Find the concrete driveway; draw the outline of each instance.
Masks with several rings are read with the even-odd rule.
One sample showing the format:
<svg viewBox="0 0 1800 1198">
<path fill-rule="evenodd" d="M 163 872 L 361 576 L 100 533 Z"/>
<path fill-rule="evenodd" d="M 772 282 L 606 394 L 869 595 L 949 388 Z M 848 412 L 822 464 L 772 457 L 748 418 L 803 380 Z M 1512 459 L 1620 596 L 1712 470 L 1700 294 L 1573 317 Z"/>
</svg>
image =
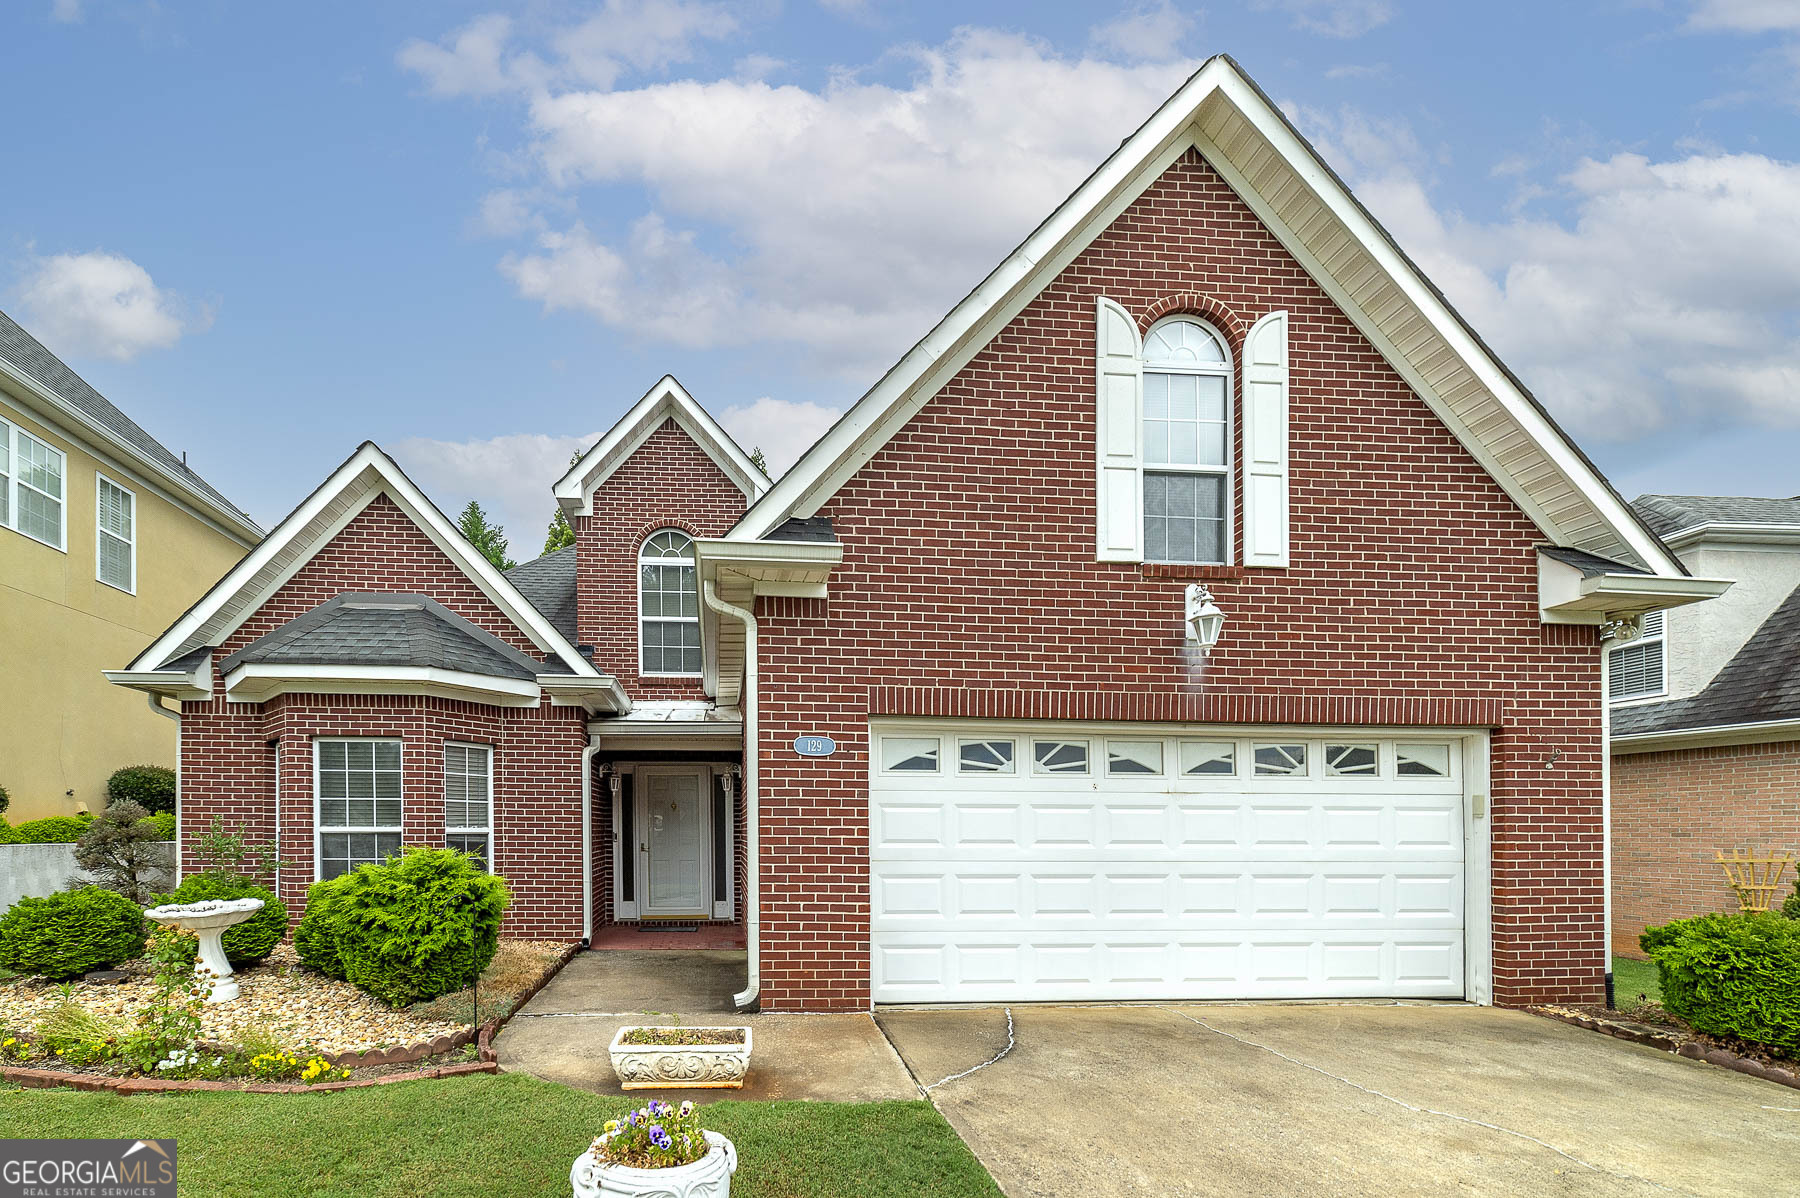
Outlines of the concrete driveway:
<svg viewBox="0 0 1800 1198">
<path fill-rule="evenodd" d="M 1466 1006 L 1314 1005 L 1016 1008 L 1013 1049 L 996 1062 L 958 1080 L 940 1081 L 989 1059 L 1007 1047 L 1007 1015 L 1000 1009 L 879 1012 L 876 1019 L 918 1080 L 1010 1197 L 1121 1195 L 1419 1195 L 1800 1195 L 1800 1092 L 1522 1013 Z"/>
</svg>

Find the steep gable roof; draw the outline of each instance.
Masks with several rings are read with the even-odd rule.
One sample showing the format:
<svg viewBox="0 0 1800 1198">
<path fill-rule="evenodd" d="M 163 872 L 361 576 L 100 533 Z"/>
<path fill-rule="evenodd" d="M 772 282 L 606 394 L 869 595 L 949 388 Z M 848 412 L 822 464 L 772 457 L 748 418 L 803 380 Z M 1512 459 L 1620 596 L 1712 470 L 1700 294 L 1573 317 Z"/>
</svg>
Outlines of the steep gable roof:
<svg viewBox="0 0 1800 1198">
<path fill-rule="evenodd" d="M 563 634 L 493 564 L 480 554 L 391 458 L 372 442 L 366 442 L 280 523 L 273 532 L 134 660 L 128 672 L 158 670 L 200 648 L 218 645 L 256 611 L 377 496 L 386 495 L 546 657 L 559 663 L 542 671 L 597 677 L 598 673 Z"/>
<path fill-rule="evenodd" d="M 1550 540 L 1663 575 L 1680 576 L 1686 572 L 1516 378 L 1461 318 L 1266 96 L 1229 57 L 1212 57 L 1039 227 L 854 405 L 745 515 L 727 539 L 741 541 L 765 538 L 790 518 L 811 516 L 1079 253 L 1174 162 L 1193 148 L 1206 158 Z"/>
<path fill-rule="evenodd" d="M 1796 587 L 1704 689 L 1692 697 L 1666 702 L 1613 708 L 1611 722 L 1613 737 L 1638 736 L 1800 720 L 1800 588 Z"/>
<path fill-rule="evenodd" d="M 263 534 L 255 522 L 110 401 L 104 397 L 11 318 L 0 311 L 0 372 L 53 408 L 59 416 L 71 419 L 127 457 L 127 465 L 135 465 L 200 507 L 248 545 Z"/>
<path fill-rule="evenodd" d="M 729 434 L 692 397 L 672 375 L 665 375 L 592 447 L 575 462 L 553 488 L 558 504 L 569 514 L 592 515 L 593 494 L 666 420 L 673 419 L 752 502 L 766 492 L 770 481 Z"/>
</svg>

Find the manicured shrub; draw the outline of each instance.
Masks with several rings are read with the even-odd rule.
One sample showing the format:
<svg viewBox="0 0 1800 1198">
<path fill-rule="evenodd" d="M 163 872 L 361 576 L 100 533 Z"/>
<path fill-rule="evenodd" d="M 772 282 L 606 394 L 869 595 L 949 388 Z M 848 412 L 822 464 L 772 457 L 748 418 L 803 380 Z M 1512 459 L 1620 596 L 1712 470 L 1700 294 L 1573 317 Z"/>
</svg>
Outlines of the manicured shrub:
<svg viewBox="0 0 1800 1198">
<path fill-rule="evenodd" d="M 302 963 L 333 979 L 344 980 L 345 974 L 339 944 L 341 932 L 341 904 L 348 874 L 314 883 L 309 889 L 303 916 L 294 933 L 294 947 Z"/>
<path fill-rule="evenodd" d="M 77 864 L 91 875 L 99 885 L 117 892 L 137 905 L 149 905 L 156 890 L 171 883 L 173 855 L 143 807 L 129 800 L 111 803 L 99 819 L 93 820 L 75 844 L 74 855 Z"/>
<path fill-rule="evenodd" d="M 1781 914 L 1791 920 L 1800 920 L 1800 878 L 1795 881 L 1795 892 L 1787 897 L 1781 909 Z"/>
<path fill-rule="evenodd" d="M 332 902 L 344 975 L 352 983 L 397 1007 L 431 999 L 463 986 L 492 961 L 497 947 L 499 926 L 510 895 L 502 878 L 483 871 L 470 855 L 447 849 L 411 848 L 383 863 L 363 866 L 347 875 L 341 892 Z"/>
<path fill-rule="evenodd" d="M 137 765 L 122 768 L 114 772 L 107 781 L 108 802 L 135 801 L 150 812 L 173 812 L 176 800 L 176 774 L 168 767 L 153 765 Z"/>
<path fill-rule="evenodd" d="M 1791 1052 L 1800 1050 L 1800 922 L 1772 913 L 1712 914 L 1646 929 L 1639 944 L 1659 967 L 1664 1007 L 1700 1032 L 1729 1036 Z"/>
<path fill-rule="evenodd" d="M 16 831 L 4 818 L 0 816 L 0 844 L 9 844 L 18 843 Z"/>
<path fill-rule="evenodd" d="M 172 892 L 155 896 L 149 905 L 156 906 L 170 904 L 248 898 L 263 899 L 264 907 L 248 919 L 227 929 L 222 936 L 222 944 L 229 961 L 235 969 L 255 964 L 267 958 L 286 933 L 287 916 L 285 907 L 272 891 L 241 877 L 211 872 L 191 874 Z"/>
<path fill-rule="evenodd" d="M 61 981 L 95 969 L 110 968 L 139 954 L 146 940 L 142 911 L 122 895 L 95 886 L 45 896 L 21 898 L 0 920 L 0 967 Z"/>
<path fill-rule="evenodd" d="M 172 812 L 159 812 L 148 817 L 151 824 L 156 828 L 159 840 L 166 842 L 173 842 L 176 837 L 176 815 Z"/>
<path fill-rule="evenodd" d="M 88 829 L 93 818 L 86 814 L 74 816 L 55 816 L 25 822 L 12 827 L 13 843 L 76 843 Z"/>
</svg>

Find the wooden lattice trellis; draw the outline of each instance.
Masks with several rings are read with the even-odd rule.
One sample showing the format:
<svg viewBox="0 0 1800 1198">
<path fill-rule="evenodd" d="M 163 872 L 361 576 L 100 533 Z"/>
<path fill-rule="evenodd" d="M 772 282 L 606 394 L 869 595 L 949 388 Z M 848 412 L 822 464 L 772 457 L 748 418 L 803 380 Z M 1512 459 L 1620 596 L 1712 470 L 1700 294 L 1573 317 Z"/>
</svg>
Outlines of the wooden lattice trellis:
<svg viewBox="0 0 1800 1198">
<path fill-rule="evenodd" d="M 1742 912 L 1768 912 L 1780 902 L 1776 894 L 1783 889 L 1786 872 L 1795 859 L 1793 852 L 1773 853 L 1758 857 L 1752 849 L 1740 850 L 1733 848 L 1728 856 L 1723 852 L 1717 853 L 1715 859 L 1725 872 L 1728 884 L 1737 896 Z"/>
</svg>

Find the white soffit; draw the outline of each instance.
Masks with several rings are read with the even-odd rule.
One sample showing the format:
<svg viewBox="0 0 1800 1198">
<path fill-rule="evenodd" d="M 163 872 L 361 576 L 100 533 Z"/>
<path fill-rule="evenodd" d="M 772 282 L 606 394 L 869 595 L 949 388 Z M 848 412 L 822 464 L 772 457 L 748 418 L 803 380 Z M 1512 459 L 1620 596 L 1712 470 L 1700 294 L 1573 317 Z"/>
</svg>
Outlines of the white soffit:
<svg viewBox="0 0 1800 1198">
<path fill-rule="evenodd" d="M 555 654 L 574 674 L 593 678 L 598 672 L 455 527 L 379 447 L 367 441 L 173 625 L 132 662 L 132 671 L 155 670 L 160 664 L 202 646 L 216 645 L 238 628 L 378 495 L 386 494 L 542 652 Z"/>
<path fill-rule="evenodd" d="M 1199 150 L 1552 542 L 1634 564 L 1660 575 L 1682 575 L 1684 569 L 1367 212 L 1235 62 L 1223 55 L 1210 59 L 1033 233 L 900 361 L 755 504 L 729 535 L 733 541 L 764 537 L 789 516 L 811 516 L 1081 251 L 1190 147 Z"/>
<path fill-rule="evenodd" d="M 553 488 L 554 497 L 567 513 L 591 516 L 593 493 L 659 429 L 666 419 L 673 419 L 753 502 L 769 489 L 769 480 L 728 433 L 702 408 L 672 375 L 665 375 L 592 447 L 575 462 Z"/>
</svg>

